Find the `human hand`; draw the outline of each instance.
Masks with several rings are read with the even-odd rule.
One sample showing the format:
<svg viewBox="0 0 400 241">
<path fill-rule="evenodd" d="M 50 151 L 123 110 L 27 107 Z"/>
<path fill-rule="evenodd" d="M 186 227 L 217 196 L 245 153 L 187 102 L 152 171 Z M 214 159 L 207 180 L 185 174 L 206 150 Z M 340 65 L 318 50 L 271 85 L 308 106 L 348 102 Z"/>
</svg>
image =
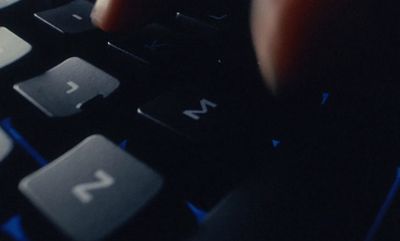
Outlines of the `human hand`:
<svg viewBox="0 0 400 241">
<path fill-rule="evenodd" d="M 367 58 L 376 59 L 376 56 L 367 52 L 372 50 L 378 44 L 373 36 L 379 27 L 374 19 L 380 16 L 379 11 L 371 10 L 374 6 L 371 0 L 258 0 L 253 0 L 251 6 L 250 23 L 254 46 L 260 70 L 269 89 L 276 94 L 293 86 L 302 85 L 305 78 L 300 78 L 308 73 L 324 72 L 326 76 L 333 78 L 336 73 L 347 68 L 359 68 L 362 72 L 365 65 L 359 66 L 353 64 L 365 59 L 363 53 Z M 117 31 L 139 23 L 154 13 L 157 5 L 164 1 L 150 0 L 97 0 L 92 15 L 93 22 L 100 28 L 106 31 Z M 357 54 L 350 53 L 354 48 L 358 48 Z M 354 58 L 351 62 L 348 58 Z"/>
</svg>

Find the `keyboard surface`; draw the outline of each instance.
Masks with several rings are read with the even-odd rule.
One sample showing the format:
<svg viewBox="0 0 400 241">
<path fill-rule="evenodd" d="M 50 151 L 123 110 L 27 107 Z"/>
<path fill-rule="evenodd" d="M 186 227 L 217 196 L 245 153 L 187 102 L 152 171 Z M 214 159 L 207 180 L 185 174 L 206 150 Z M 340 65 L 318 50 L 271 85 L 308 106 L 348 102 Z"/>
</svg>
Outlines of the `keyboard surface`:
<svg viewBox="0 0 400 241">
<path fill-rule="evenodd" d="M 329 241 L 338 240 L 361 241 L 394 241 L 400 238 L 400 127 L 398 67 L 399 59 L 399 35 L 396 8 L 374 8 L 377 18 L 357 20 L 352 27 L 368 28 L 361 34 L 351 35 L 352 29 L 343 29 L 343 40 L 333 41 L 313 61 L 325 66 L 311 70 L 305 69 L 302 78 L 312 84 L 298 93 L 282 99 L 272 97 L 263 85 L 252 48 L 248 20 L 249 3 L 245 1 L 176 1 L 164 11 L 128 31 L 117 33 L 105 33 L 93 26 L 89 18 L 94 1 L 82 0 L 0 0 L 0 241 L 129 241 L 254 241 Z M 336 31 L 333 27 L 317 40 L 328 38 Z"/>
</svg>

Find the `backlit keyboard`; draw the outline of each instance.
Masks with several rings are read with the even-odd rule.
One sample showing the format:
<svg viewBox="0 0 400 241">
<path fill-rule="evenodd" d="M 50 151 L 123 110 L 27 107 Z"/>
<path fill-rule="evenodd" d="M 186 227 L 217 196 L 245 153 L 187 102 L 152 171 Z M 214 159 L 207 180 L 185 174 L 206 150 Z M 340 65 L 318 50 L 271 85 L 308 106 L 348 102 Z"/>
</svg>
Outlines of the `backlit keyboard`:
<svg viewBox="0 0 400 241">
<path fill-rule="evenodd" d="M 173 5 L 146 23 L 121 33 L 105 33 L 93 26 L 90 20 L 93 0 L 0 0 L 0 241 L 170 241 L 338 241 L 389 241 L 400 240 L 400 120 L 398 70 L 399 30 L 381 28 L 382 22 L 371 27 L 371 33 L 380 28 L 381 38 L 371 37 L 374 48 L 360 40 L 369 34 L 332 43 L 332 48 L 321 55 L 350 54 L 349 63 L 337 63 L 331 58 L 320 71 L 304 70 L 304 78 L 309 78 L 310 87 L 285 99 L 274 99 L 263 86 L 252 48 L 248 25 L 249 2 L 245 1 L 188 1 Z M 373 55 L 374 61 L 361 61 Z"/>
</svg>

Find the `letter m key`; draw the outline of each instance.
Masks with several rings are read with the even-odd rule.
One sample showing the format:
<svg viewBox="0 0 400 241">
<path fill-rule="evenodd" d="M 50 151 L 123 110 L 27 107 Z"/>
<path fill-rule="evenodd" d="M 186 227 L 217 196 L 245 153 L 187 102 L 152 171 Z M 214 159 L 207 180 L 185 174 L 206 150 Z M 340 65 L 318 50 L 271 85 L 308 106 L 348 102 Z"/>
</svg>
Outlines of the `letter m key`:
<svg viewBox="0 0 400 241">
<path fill-rule="evenodd" d="M 210 101 L 206 99 L 201 99 L 200 102 L 201 110 L 187 110 L 183 111 L 183 114 L 195 120 L 199 120 L 201 115 L 207 114 L 209 110 L 209 107 L 214 108 L 218 107 L 217 106 L 217 104 Z"/>
<path fill-rule="evenodd" d="M 84 204 L 86 204 L 90 203 L 93 199 L 93 194 L 92 196 L 91 191 L 102 189 L 105 189 L 110 187 L 115 183 L 114 178 L 102 170 L 97 170 L 94 174 L 97 180 L 93 182 L 79 184 L 73 187 L 72 192 L 75 197 L 81 202 Z"/>
</svg>

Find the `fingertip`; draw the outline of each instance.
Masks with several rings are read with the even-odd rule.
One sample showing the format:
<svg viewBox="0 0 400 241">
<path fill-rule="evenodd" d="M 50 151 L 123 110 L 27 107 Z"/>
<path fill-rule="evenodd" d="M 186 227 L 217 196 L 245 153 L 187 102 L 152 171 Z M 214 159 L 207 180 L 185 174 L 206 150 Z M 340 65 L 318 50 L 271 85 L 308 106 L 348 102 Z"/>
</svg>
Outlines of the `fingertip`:
<svg viewBox="0 0 400 241">
<path fill-rule="evenodd" d="M 121 0 L 97 0 L 91 13 L 91 19 L 93 24 L 102 30 L 108 32 L 120 31 L 122 29 L 123 25 L 121 20 L 127 21 L 127 16 L 124 15 L 123 9 L 126 8 L 129 1 Z"/>
<path fill-rule="evenodd" d="M 321 12 L 332 6 L 331 1 L 307 0 L 302 1 L 294 0 L 253 0 L 252 6 L 251 23 L 251 28 L 254 46 L 260 71 L 263 77 L 265 83 L 272 93 L 277 95 L 284 92 L 288 89 L 292 89 L 301 84 L 299 74 L 304 66 L 303 60 L 306 55 L 313 55 L 305 50 L 314 43 L 310 40 L 318 25 L 323 25 L 322 16 Z"/>
<path fill-rule="evenodd" d="M 124 31 L 128 31 L 134 28 L 143 24 L 156 14 L 157 7 L 155 7 L 157 4 L 152 1 L 146 0 L 97 0 L 91 13 L 91 17 L 93 24 L 104 31 L 109 32 Z"/>
<path fill-rule="evenodd" d="M 99 28 L 105 31 L 110 31 L 110 16 L 112 0 L 97 0 L 91 13 L 91 19 L 93 24 Z"/>
</svg>

